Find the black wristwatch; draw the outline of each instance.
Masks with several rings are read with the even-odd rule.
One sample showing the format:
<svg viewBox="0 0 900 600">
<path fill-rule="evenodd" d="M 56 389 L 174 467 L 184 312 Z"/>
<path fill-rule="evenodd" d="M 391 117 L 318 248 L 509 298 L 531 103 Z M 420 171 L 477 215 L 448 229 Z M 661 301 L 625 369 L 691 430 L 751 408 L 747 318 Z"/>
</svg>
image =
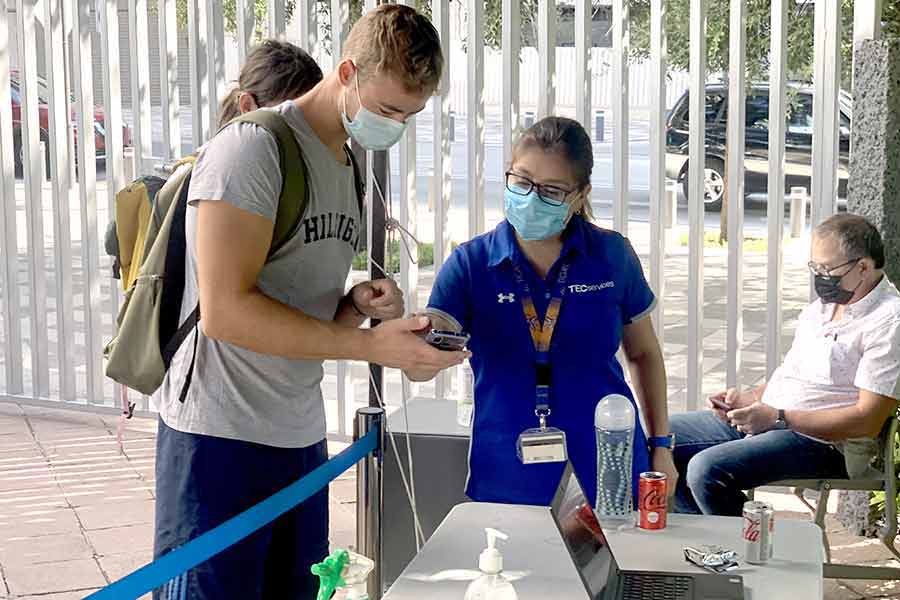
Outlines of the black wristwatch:
<svg viewBox="0 0 900 600">
<path fill-rule="evenodd" d="M 774 429 L 781 430 L 785 430 L 789 428 L 785 417 L 785 409 L 778 409 L 777 418 L 774 425 Z"/>
</svg>

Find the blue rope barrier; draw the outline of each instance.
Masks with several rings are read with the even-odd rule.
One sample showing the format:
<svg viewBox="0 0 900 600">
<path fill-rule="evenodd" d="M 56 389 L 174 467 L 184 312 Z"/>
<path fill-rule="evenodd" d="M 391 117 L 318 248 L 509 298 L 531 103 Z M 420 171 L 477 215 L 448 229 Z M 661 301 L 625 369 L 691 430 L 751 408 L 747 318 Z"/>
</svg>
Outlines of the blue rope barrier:
<svg viewBox="0 0 900 600">
<path fill-rule="evenodd" d="M 274 520 L 310 497 L 377 448 L 379 430 L 375 429 L 331 460 L 318 467 L 309 474 L 243 512 L 119 580 L 85 598 L 85 600 L 118 600 L 135 599 L 153 590 L 226 549 Z"/>
</svg>

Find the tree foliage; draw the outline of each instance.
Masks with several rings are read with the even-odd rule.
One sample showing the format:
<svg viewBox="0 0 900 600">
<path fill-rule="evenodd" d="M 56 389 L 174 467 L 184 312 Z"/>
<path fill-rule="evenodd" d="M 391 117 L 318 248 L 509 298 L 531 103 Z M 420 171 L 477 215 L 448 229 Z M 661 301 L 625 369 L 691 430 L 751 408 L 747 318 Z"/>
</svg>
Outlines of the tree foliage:
<svg viewBox="0 0 900 600">
<path fill-rule="evenodd" d="M 810 82 L 813 72 L 814 0 L 804 0 L 797 2 L 789 2 L 787 54 L 786 70 L 790 79 Z M 746 0 L 746 74 L 749 81 L 765 80 L 768 76 L 771 33 L 771 0 Z M 707 35 L 707 62 L 710 72 L 727 73 L 729 58 L 729 0 L 711 0 L 708 4 Z M 690 0 L 667 0 L 667 15 L 668 63 L 670 69 L 687 70 L 689 65 Z M 631 17 L 631 60 L 644 61 L 649 55 L 650 0 L 628 0 Z M 845 87 L 849 87 L 852 56 L 853 0 L 842 0 L 842 80 Z M 484 27 L 485 45 L 498 50 L 502 42 L 502 0 L 485 0 Z M 538 0 L 520 0 L 522 39 L 537 39 L 537 20 Z M 884 35 L 900 37 L 900 2 L 884 2 Z M 324 30 L 326 45 L 330 43 L 330 24 L 331 0 L 316 0 L 316 11 Z M 252 3 L 255 15 L 257 39 L 264 37 L 267 8 L 267 0 L 247 0 Z M 236 32 L 236 0 L 223 0 L 226 31 Z M 350 0 L 350 21 L 352 26 L 362 13 L 364 0 Z M 183 26 L 187 23 L 187 0 L 177 0 L 178 22 Z M 416 8 L 431 16 L 431 0 L 415 0 Z M 289 19 L 294 11 L 296 0 L 286 0 L 286 13 Z M 595 9 L 608 4 L 608 0 L 593 0 Z M 451 3 L 463 4 L 463 0 L 450 0 Z"/>
</svg>

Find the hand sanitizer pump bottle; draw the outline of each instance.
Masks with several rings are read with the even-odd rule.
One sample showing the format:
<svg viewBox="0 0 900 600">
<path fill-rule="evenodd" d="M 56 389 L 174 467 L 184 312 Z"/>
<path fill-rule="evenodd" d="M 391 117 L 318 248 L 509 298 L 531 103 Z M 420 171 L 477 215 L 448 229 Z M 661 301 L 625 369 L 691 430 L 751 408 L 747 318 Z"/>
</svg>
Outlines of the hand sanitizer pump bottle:
<svg viewBox="0 0 900 600">
<path fill-rule="evenodd" d="M 464 600 L 517 600 L 517 595 L 513 586 L 502 574 L 503 564 L 503 557 L 495 545 L 498 538 L 504 540 L 508 539 L 507 535 L 497 530 L 490 528 L 486 528 L 487 542 L 487 547 L 481 554 L 479 558 L 479 568 L 482 574 L 470 584 L 464 596 Z"/>
</svg>

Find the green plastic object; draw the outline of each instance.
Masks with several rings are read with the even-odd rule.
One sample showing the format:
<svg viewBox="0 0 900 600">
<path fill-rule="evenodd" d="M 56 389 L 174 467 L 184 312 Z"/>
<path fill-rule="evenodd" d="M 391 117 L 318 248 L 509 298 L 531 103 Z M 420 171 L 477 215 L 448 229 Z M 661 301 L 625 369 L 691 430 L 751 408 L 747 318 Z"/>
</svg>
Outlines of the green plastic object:
<svg viewBox="0 0 900 600">
<path fill-rule="evenodd" d="M 322 562 L 315 564 L 311 567 L 311 572 L 315 575 L 319 577 L 320 581 L 317 600 L 329 600 L 332 596 L 336 588 L 344 586 L 345 582 L 342 577 L 342 574 L 349 561 L 349 553 L 345 550 L 336 550 Z"/>
</svg>

